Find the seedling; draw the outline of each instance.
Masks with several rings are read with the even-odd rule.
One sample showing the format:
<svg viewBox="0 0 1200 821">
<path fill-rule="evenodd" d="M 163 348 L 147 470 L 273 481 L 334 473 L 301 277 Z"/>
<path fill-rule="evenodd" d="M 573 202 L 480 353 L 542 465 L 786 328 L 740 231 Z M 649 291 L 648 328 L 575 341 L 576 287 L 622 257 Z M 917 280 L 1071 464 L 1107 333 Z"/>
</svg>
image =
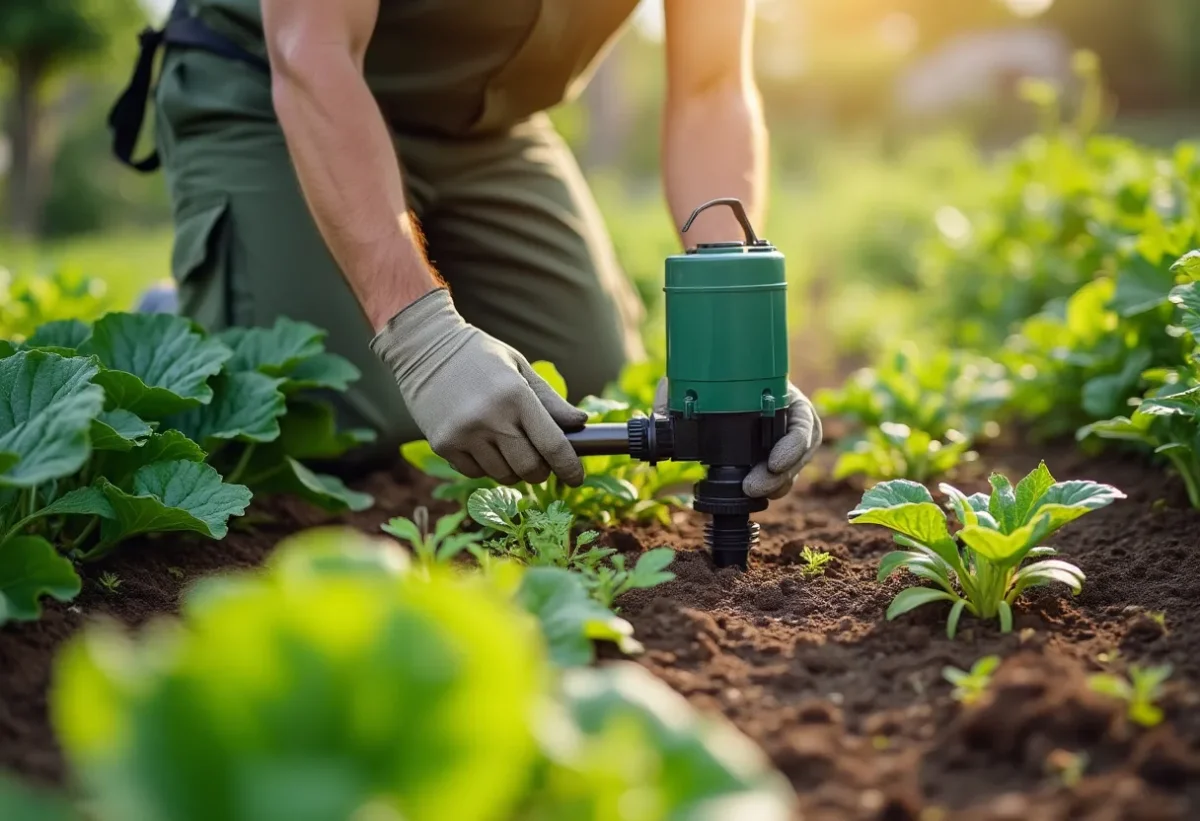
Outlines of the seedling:
<svg viewBox="0 0 1200 821">
<path fill-rule="evenodd" d="M 440 518 L 433 531 L 429 530 L 429 513 L 427 507 L 421 506 L 414 511 L 413 518 L 395 517 L 381 527 L 383 531 L 401 540 L 409 543 L 420 566 L 426 570 L 436 565 L 447 565 L 465 550 L 482 539 L 484 534 L 477 532 L 465 533 L 457 532 L 466 517 L 466 511 L 460 511 Z"/>
<path fill-rule="evenodd" d="M 101 574 L 97 580 L 99 585 L 109 594 L 116 594 L 123 581 L 115 574 L 107 571 Z"/>
<path fill-rule="evenodd" d="M 877 579 L 884 581 L 900 567 L 937 586 L 905 588 L 894 598 L 885 615 L 890 620 L 930 602 L 949 601 L 952 605 L 947 621 L 947 635 L 953 639 L 964 610 L 981 619 L 998 619 L 1002 632 L 1012 631 L 1012 604 L 1027 588 L 1059 582 L 1078 594 L 1085 576 L 1080 569 L 1066 561 L 1043 558 L 1057 554 L 1053 548 L 1041 545 L 1043 539 L 1067 523 L 1126 496 L 1114 487 L 1089 481 L 1057 482 L 1043 463 L 1015 486 L 998 473 L 991 476 L 992 493 L 968 496 L 946 483 L 938 488 L 950 498 L 953 511 L 962 527 L 952 536 L 946 516 L 923 485 L 902 479 L 880 484 L 865 493 L 859 506 L 849 514 L 852 524 L 878 524 L 893 530 L 895 542 L 909 549 L 889 553 L 882 559 Z M 1044 559 L 1022 567 L 1027 558 Z"/>
<path fill-rule="evenodd" d="M 1063 785 L 1069 788 L 1075 787 L 1082 779 L 1090 762 L 1089 756 L 1084 752 L 1073 752 L 1063 749 L 1054 749 L 1046 759 L 1044 767 L 1046 772 L 1056 776 Z"/>
<path fill-rule="evenodd" d="M 814 577 L 824 575 L 828 565 L 832 562 L 834 557 L 828 552 L 805 545 L 802 550 L 800 557 L 803 564 L 800 571 L 805 577 Z"/>
<path fill-rule="evenodd" d="M 1127 714 L 1130 720 L 1146 728 L 1154 727 L 1164 719 L 1163 711 L 1156 704 L 1163 694 L 1163 685 L 1173 672 L 1173 665 L 1166 664 L 1147 668 L 1131 664 L 1129 671 L 1129 679 L 1109 673 L 1094 674 L 1089 679 L 1089 686 L 1094 691 L 1127 702 Z"/>
<path fill-rule="evenodd" d="M 1001 662 L 1000 656 L 990 655 L 980 659 L 973 664 L 969 672 L 950 666 L 944 667 L 942 672 L 944 678 L 954 686 L 951 696 L 958 702 L 968 705 L 975 703 L 984 695 L 994 672 Z"/>
<path fill-rule="evenodd" d="M 592 595 L 605 607 L 613 607 L 613 602 L 623 594 L 635 589 L 648 589 L 676 579 L 675 574 L 665 570 L 675 559 L 674 551 L 664 546 L 642 554 L 632 569 L 626 569 L 626 557 L 619 554 L 612 556 L 611 566 L 598 566 L 585 572 Z"/>
</svg>

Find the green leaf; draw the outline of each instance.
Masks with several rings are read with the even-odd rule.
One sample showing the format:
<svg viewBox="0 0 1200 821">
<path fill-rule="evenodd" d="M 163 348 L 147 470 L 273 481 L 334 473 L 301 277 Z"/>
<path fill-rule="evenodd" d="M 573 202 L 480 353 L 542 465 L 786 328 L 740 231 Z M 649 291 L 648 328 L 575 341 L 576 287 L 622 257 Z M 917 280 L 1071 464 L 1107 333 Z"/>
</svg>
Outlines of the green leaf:
<svg viewBox="0 0 1200 821">
<path fill-rule="evenodd" d="M 338 430 L 335 411 L 328 402 L 294 398 L 288 401 L 286 413 L 280 421 L 281 432 L 278 443 L 283 454 L 299 460 L 312 459 L 334 459 L 360 445 L 376 441 L 376 432 L 368 429 L 356 429 Z"/>
<path fill-rule="evenodd" d="M 245 486 L 224 483 L 219 473 L 207 464 L 182 460 L 170 462 L 157 462 L 141 468 L 133 475 L 130 493 L 103 479 L 99 480 L 99 486 L 115 511 L 115 519 L 103 521 L 101 532 L 101 545 L 92 555 L 98 555 L 120 541 L 141 533 L 180 531 L 196 532 L 214 539 L 221 539 L 226 535 L 228 518 L 243 515 L 251 500 L 251 492 Z"/>
<path fill-rule="evenodd" d="M 207 380 L 219 372 L 231 355 L 229 349 L 216 340 L 205 338 L 192 322 L 182 317 L 166 314 L 109 313 L 95 323 L 91 337 L 79 348 L 81 355 L 95 355 L 105 367 L 94 379 L 103 386 L 108 398 L 108 407 L 129 410 L 146 419 L 155 420 L 211 401 L 214 394 Z"/>
<path fill-rule="evenodd" d="M 1200 282 L 1193 282 L 1173 288 L 1170 295 L 1170 301 L 1182 309 L 1182 324 L 1196 342 L 1200 345 Z"/>
<path fill-rule="evenodd" d="M 75 809 L 67 798 L 57 793 L 53 793 L 20 781 L 16 776 L 0 773 L 0 817 L 9 821 L 85 821 Z"/>
<path fill-rule="evenodd" d="M 1110 307 L 1122 317 L 1132 317 L 1160 306 L 1167 302 L 1168 295 L 1174 283 L 1174 275 L 1170 272 L 1138 255 L 1124 264 L 1118 274 L 1116 291 Z"/>
<path fill-rule="evenodd" d="M 511 528 L 512 521 L 518 514 L 522 496 L 520 492 L 511 487 L 497 487 L 477 490 L 468 499 L 467 510 L 472 519 L 479 524 L 499 530 L 505 531 Z"/>
<path fill-rule="evenodd" d="M 967 603 L 966 600 L 958 599 L 952 607 L 947 620 L 947 636 L 951 641 L 955 638 L 960 620 Z"/>
<path fill-rule="evenodd" d="M 673 563 L 675 556 L 674 550 L 666 547 L 659 547 L 646 552 L 641 555 L 634 567 L 631 577 L 632 588 L 646 589 L 675 580 L 676 574 L 665 570 Z"/>
<path fill-rule="evenodd" d="M 1179 259 L 1171 266 L 1170 271 L 1173 273 L 1182 273 L 1194 279 L 1200 279 L 1200 250 L 1193 250 Z"/>
<path fill-rule="evenodd" d="M 997 609 L 1002 633 L 1008 633 L 1012 631 L 1013 623 L 1013 614 L 1010 606 L 1006 601 L 1002 600 L 998 602 Z"/>
<path fill-rule="evenodd" d="M 962 525 L 978 525 L 978 515 L 970 503 L 968 497 L 956 488 L 946 483 L 939 484 L 939 490 L 950 498 L 957 518 Z"/>
<path fill-rule="evenodd" d="M 1084 574 L 1075 566 L 1062 560 L 1047 560 L 1028 565 L 1015 574 L 1012 581 L 1015 595 L 1010 595 L 1010 601 L 1027 588 L 1059 582 L 1069 587 L 1075 595 L 1079 593 L 1085 580 Z"/>
<path fill-rule="evenodd" d="M 531 364 L 534 371 L 545 380 L 560 397 L 566 399 L 567 395 L 567 386 L 565 380 L 554 364 L 548 361 L 543 360 L 539 360 L 532 363 Z"/>
<path fill-rule="evenodd" d="M 1055 484 L 1042 495 L 1030 512 L 1030 516 L 1048 516 L 1049 520 L 1046 534 L 1051 533 L 1088 512 L 1105 507 L 1118 500 L 1125 499 L 1126 495 L 1115 487 L 1090 481 L 1068 481 Z"/>
<path fill-rule="evenodd" d="M 415 440 L 402 445 L 400 449 L 402 457 L 412 466 L 423 473 L 432 477 L 448 481 L 466 480 L 464 476 L 452 467 L 448 462 L 433 451 L 427 440 Z"/>
<path fill-rule="evenodd" d="M 851 518 L 869 510 L 894 507 L 905 504 L 933 503 L 933 498 L 926 487 L 914 481 L 900 479 L 881 483 L 866 491 L 857 508 L 848 514 Z"/>
<path fill-rule="evenodd" d="M 519 604 L 538 619 L 552 661 L 560 668 L 591 664 L 596 657 L 592 641 L 608 641 L 616 643 L 623 653 L 639 653 L 642 647 L 633 638 L 633 628 L 628 622 L 620 618 L 591 598 L 578 574 L 560 568 L 546 567 L 532 567 L 525 571 L 516 597 Z"/>
<path fill-rule="evenodd" d="M 317 390 L 330 390 L 342 393 L 361 377 L 361 372 L 348 360 L 333 353 L 322 353 L 304 360 L 288 371 L 281 389 L 284 393 L 290 395 L 300 391 Z"/>
<path fill-rule="evenodd" d="M 883 582 L 896 570 L 913 562 L 927 560 L 928 556 L 923 553 L 908 551 L 893 551 L 888 553 L 881 559 L 876 581 Z"/>
<path fill-rule="evenodd" d="M 77 319 L 66 319 L 46 323 L 40 326 L 25 342 L 26 348 L 51 348 L 75 350 L 91 335 L 91 326 Z"/>
<path fill-rule="evenodd" d="M 257 371 L 270 376 L 285 376 L 301 363 L 324 352 L 323 341 L 327 333 L 311 324 L 280 317 L 272 327 L 231 328 L 218 333 L 217 338 L 234 352 L 226 368 L 230 372 Z"/>
<path fill-rule="evenodd" d="M 177 429 L 194 441 L 205 445 L 216 440 L 250 442 L 271 442 L 280 436 L 280 418 L 286 410 L 285 396 L 277 389 L 281 381 L 254 371 L 221 373 L 211 383 L 214 394 L 211 402 L 168 417 L 163 420 L 165 426 Z"/>
<path fill-rule="evenodd" d="M 41 537 L 31 536 L 18 536 L 6 542 L 0 550 L 0 625 L 9 620 L 26 621 L 37 620 L 41 615 L 40 597 L 47 595 L 62 602 L 71 601 L 81 590 L 81 582 L 70 561 L 59 555 L 51 544 Z"/>
<path fill-rule="evenodd" d="M 154 433 L 143 443 L 127 452 L 108 454 L 105 463 L 104 475 L 113 483 L 121 487 L 127 487 L 125 480 L 142 467 L 158 462 L 188 461 L 203 462 L 206 458 L 206 453 L 200 446 L 177 430 L 167 430 L 161 433 Z"/>
<path fill-rule="evenodd" d="M 114 519 L 116 515 L 114 510 L 104 494 L 98 488 L 89 486 L 75 489 L 65 494 L 38 511 L 38 516 L 71 515 L 92 515 L 110 519 Z"/>
<path fill-rule="evenodd" d="M 999 526 L 999 530 L 1004 533 L 1008 533 L 1019 526 L 1021 522 L 1017 514 L 1017 503 L 1014 490 L 1009 480 L 1005 477 L 998 474 L 992 474 L 988 479 L 993 489 L 990 497 L 988 511 Z"/>
<path fill-rule="evenodd" d="M 151 426 L 135 414 L 121 409 L 102 412 L 91 424 L 90 433 L 91 443 L 94 450 L 127 451 L 137 446 L 153 432 Z"/>
<path fill-rule="evenodd" d="M 854 518 L 850 520 L 850 524 L 874 524 L 884 526 L 925 546 L 932 548 L 939 543 L 951 540 L 944 512 L 933 502 L 915 504 L 902 504 L 896 507 L 869 509 L 861 512 Z"/>
<path fill-rule="evenodd" d="M 394 517 L 382 526 L 383 531 L 394 537 L 408 542 L 414 545 L 422 541 L 423 535 L 417 526 L 412 520 L 405 517 Z"/>
<path fill-rule="evenodd" d="M 371 508 L 375 502 L 374 498 L 369 494 L 350 489 L 338 477 L 316 473 L 300 462 L 290 457 L 285 457 L 283 462 L 284 468 L 253 487 L 256 493 L 293 495 L 330 512 L 339 513 L 348 511 L 360 512 Z"/>
<path fill-rule="evenodd" d="M 638 501 L 640 495 L 637 487 L 627 480 L 611 475 L 588 475 L 582 483 L 582 487 L 589 487 L 599 490 L 603 493 L 625 503 L 632 503 Z"/>
<path fill-rule="evenodd" d="M 958 597 L 942 590 L 923 587 L 913 587 L 901 591 L 892 601 L 886 613 L 886 620 L 892 620 L 899 616 L 925 604 L 937 601 L 957 601 Z"/>
<path fill-rule="evenodd" d="M 963 527 L 958 534 L 959 538 L 978 555 L 999 566 L 1006 567 L 1019 563 L 1047 532 L 1047 519 L 1040 516 L 1037 520 L 1021 526 L 1008 533 L 979 526 Z"/>
<path fill-rule="evenodd" d="M 95 364 L 86 358 L 64 358 L 56 354 L 39 351 L 23 351 L 0 361 L 0 439 L 0 453 L 15 454 L 17 462 L 11 456 L 0 459 L 10 465 L 0 477 L 0 487 L 29 487 L 73 474 L 83 467 L 91 452 L 89 433 L 91 422 L 103 411 L 104 391 L 90 380 L 98 373 Z"/>
<path fill-rule="evenodd" d="M 1113 440 L 1133 441 L 1153 444 L 1153 438 L 1149 433 L 1149 428 L 1153 418 L 1147 414 L 1136 414 L 1132 417 L 1118 417 L 1093 423 L 1079 429 L 1076 435 L 1077 440 L 1081 441 L 1091 436 Z"/>
<path fill-rule="evenodd" d="M 1031 520 L 1043 495 L 1048 490 L 1055 484 L 1055 480 L 1043 461 L 1029 474 L 1020 481 L 1016 488 L 1016 517 L 1019 524 L 1026 524 Z"/>
</svg>

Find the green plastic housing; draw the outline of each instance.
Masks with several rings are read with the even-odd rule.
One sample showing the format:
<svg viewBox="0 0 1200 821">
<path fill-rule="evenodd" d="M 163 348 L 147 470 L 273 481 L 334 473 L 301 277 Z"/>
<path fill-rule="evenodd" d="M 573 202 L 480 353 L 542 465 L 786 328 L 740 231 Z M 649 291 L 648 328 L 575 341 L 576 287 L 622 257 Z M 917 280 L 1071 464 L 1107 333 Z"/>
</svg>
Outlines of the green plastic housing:
<svg viewBox="0 0 1200 821">
<path fill-rule="evenodd" d="M 783 254 L 769 244 L 724 243 L 700 246 L 685 254 L 667 257 L 665 275 L 665 296 L 669 409 L 689 416 L 702 414 L 761 412 L 768 415 L 786 406 L 789 361 L 788 352 L 786 274 Z"/>
</svg>

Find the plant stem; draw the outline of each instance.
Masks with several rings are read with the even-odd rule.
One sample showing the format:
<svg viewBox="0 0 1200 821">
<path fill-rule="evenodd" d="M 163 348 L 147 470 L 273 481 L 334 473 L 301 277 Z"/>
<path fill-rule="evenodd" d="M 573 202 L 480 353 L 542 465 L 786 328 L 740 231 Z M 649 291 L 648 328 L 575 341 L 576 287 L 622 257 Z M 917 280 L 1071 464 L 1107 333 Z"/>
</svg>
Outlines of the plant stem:
<svg viewBox="0 0 1200 821">
<path fill-rule="evenodd" d="M 66 545 L 68 551 L 75 549 L 91 534 L 100 522 L 100 516 L 93 516 L 81 532 Z"/>
<path fill-rule="evenodd" d="M 1182 455 L 1173 451 L 1165 451 L 1168 457 L 1185 483 L 1190 504 L 1195 509 L 1200 509 L 1200 481 L 1197 477 L 1196 472 Z"/>
<path fill-rule="evenodd" d="M 246 468 L 256 448 L 256 443 L 251 443 L 246 446 L 233 470 L 227 478 L 227 482 L 232 483 L 237 483 L 240 479 Z"/>
<path fill-rule="evenodd" d="M 36 510 L 36 502 L 38 491 L 36 484 L 28 490 L 26 514 L 26 521 L 32 518 Z"/>
</svg>

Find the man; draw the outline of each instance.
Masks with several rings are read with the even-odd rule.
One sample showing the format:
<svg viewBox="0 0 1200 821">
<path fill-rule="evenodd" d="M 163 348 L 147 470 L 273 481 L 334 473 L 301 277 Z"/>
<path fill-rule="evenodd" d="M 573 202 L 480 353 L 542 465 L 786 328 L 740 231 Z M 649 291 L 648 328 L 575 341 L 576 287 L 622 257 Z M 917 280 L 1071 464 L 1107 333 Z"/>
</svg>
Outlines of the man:
<svg viewBox="0 0 1200 821">
<path fill-rule="evenodd" d="M 620 271 L 596 205 L 568 149 L 543 111 L 575 94 L 637 4 L 633 0 L 180 0 L 166 31 L 166 51 L 156 92 L 157 142 L 172 198 L 176 232 L 173 267 L 182 312 L 209 327 L 269 324 L 282 315 L 329 329 L 328 347 L 354 362 L 363 374 L 342 411 L 377 430 L 389 453 L 403 440 L 423 437 L 464 475 L 541 482 L 552 472 L 569 485 L 579 485 L 585 472 L 563 433 L 584 423 L 585 415 L 560 398 L 528 366 L 536 358 L 554 361 L 578 396 L 600 391 L 627 361 L 643 356 L 638 333 L 642 305 Z M 672 215 L 680 226 L 695 206 L 717 196 L 737 196 L 760 221 L 765 198 L 766 139 L 751 67 L 752 0 L 665 0 L 667 93 L 663 133 L 663 180 Z M 807 399 L 795 389 L 788 435 L 745 482 L 752 496 L 782 496 L 821 440 L 820 425 Z M 723 208 L 704 213 L 687 235 L 694 242 L 738 239 L 740 227 Z M 113 113 L 119 152 L 129 161 L 141 109 Z M 158 42 L 144 37 L 143 86 Z"/>
</svg>

